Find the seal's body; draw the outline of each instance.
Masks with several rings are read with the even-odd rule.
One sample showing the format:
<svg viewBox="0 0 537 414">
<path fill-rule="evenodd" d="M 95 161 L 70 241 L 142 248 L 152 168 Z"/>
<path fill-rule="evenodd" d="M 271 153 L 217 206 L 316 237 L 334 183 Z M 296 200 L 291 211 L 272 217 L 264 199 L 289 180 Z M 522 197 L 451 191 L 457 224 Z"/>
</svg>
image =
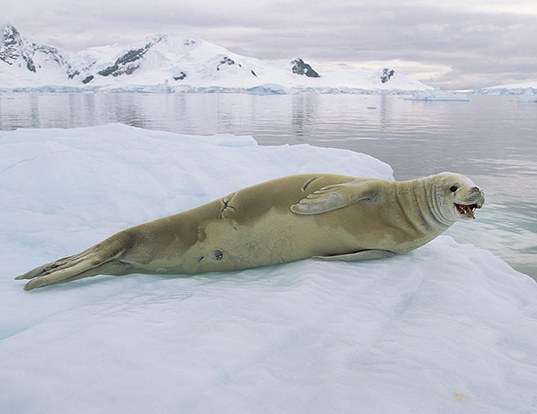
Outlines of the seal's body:
<svg viewBox="0 0 537 414">
<path fill-rule="evenodd" d="M 214 271 L 227 271 L 288 262 L 314 257 L 330 260 L 359 260 L 380 258 L 408 252 L 430 241 L 444 231 L 459 218 L 473 217 L 473 210 L 483 205 L 483 195 L 468 178 L 457 174 L 444 173 L 415 180 L 397 182 L 374 179 L 326 174 L 308 174 L 285 177 L 246 188 L 199 207 L 124 230 L 83 252 L 37 268 L 17 278 L 31 280 L 24 288 L 30 289 L 50 284 L 101 274 L 121 275 L 131 273 L 198 273 Z"/>
</svg>

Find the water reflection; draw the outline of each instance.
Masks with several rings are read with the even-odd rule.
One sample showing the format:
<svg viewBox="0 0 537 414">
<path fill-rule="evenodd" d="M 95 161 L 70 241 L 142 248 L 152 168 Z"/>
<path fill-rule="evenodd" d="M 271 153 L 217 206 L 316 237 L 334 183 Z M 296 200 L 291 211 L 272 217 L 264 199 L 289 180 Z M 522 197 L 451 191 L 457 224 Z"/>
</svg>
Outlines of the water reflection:
<svg viewBox="0 0 537 414">
<path fill-rule="evenodd" d="M 85 126 L 114 122 L 122 122 L 133 126 L 204 135 L 219 133 L 254 136 L 261 144 L 303 143 L 342 148 L 368 153 L 391 164 L 398 179 L 404 179 L 446 170 L 459 171 L 471 176 L 487 193 L 487 205 L 479 214 L 479 221 L 455 225 L 449 232 L 457 239 L 487 248 L 502 256 L 516 268 L 537 277 L 537 146 L 535 142 L 537 127 L 537 104 L 499 97 L 474 97 L 471 102 L 415 102 L 387 96 L 323 95 L 309 94 L 274 96 L 219 94 L 8 94 L 0 95 L 0 129 Z"/>
</svg>

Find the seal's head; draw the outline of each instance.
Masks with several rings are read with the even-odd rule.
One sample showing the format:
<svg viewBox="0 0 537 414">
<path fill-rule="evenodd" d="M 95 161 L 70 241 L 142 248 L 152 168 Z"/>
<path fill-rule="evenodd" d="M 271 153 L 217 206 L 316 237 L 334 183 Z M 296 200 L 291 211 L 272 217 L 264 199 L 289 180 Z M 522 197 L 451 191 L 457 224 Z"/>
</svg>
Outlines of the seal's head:
<svg viewBox="0 0 537 414">
<path fill-rule="evenodd" d="M 444 218 L 454 221 L 462 219 L 475 219 L 474 213 L 476 209 L 480 209 L 484 203 L 484 195 L 474 182 L 464 175 L 450 172 L 444 172 L 431 177 L 435 184 L 436 200 Z"/>
</svg>

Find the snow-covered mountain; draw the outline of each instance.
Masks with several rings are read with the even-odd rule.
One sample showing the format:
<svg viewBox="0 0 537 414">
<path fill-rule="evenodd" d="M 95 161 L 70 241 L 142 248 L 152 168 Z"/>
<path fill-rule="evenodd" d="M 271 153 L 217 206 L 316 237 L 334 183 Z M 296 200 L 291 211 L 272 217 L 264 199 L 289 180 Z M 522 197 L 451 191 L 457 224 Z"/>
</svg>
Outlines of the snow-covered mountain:
<svg viewBox="0 0 537 414">
<path fill-rule="evenodd" d="M 360 69 L 345 64 L 333 65 L 315 63 L 301 57 L 284 60 L 263 60 L 236 54 L 225 48 L 200 39 L 187 39 L 161 34 L 150 37 L 138 43 L 127 46 L 117 44 L 91 48 L 69 55 L 54 47 L 40 44 L 24 38 L 14 26 L 7 25 L 0 29 L 0 88 L 8 89 L 19 88 L 81 88 L 119 90 L 155 89 L 159 90 L 196 91 L 237 90 L 283 92 L 289 89 L 311 88 L 331 92 L 379 92 L 402 93 L 412 91 L 433 89 L 420 82 L 409 78 L 392 68 L 385 68 L 379 71 Z"/>
<path fill-rule="evenodd" d="M 63 82 L 67 77 L 69 63 L 64 54 L 54 47 L 37 43 L 24 39 L 16 28 L 10 24 L 0 28 L 0 86 L 10 86 L 18 84 L 28 84 L 37 83 L 45 79 L 55 82 Z"/>
</svg>

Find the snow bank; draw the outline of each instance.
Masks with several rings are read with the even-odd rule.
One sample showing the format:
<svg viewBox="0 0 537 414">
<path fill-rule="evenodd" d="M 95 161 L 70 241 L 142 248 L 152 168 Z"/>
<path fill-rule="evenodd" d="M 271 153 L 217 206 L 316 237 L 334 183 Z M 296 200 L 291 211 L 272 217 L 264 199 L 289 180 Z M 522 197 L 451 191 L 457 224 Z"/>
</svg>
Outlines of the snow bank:
<svg viewBox="0 0 537 414">
<path fill-rule="evenodd" d="M 512 84 L 497 85 L 495 86 L 477 89 L 473 92 L 476 94 L 483 95 L 495 95 L 499 96 L 510 95 L 519 95 L 532 96 L 537 99 L 537 81 L 529 81 L 520 83 Z"/>
<path fill-rule="evenodd" d="M 408 96 L 402 99 L 413 101 L 461 101 L 466 102 L 470 100 L 468 96 L 460 93 L 455 93 L 447 91 L 434 90 L 432 91 L 417 91 Z"/>
<path fill-rule="evenodd" d="M 537 103 L 537 89 L 533 90 L 534 89 L 526 89 L 522 94 L 516 95 L 516 99 L 521 102 Z"/>
<path fill-rule="evenodd" d="M 56 84 L 35 86 L 0 87 L 0 93 L 94 93 L 98 92 L 105 93 L 207 93 L 219 93 L 263 95 L 302 94 L 306 93 L 323 94 L 384 95 L 407 96 L 415 94 L 414 90 L 393 88 L 376 89 L 373 85 L 369 89 L 350 87 L 335 87 L 287 86 L 273 83 L 257 85 L 250 87 L 212 85 L 208 86 L 184 85 L 172 85 L 168 83 L 146 84 L 126 84 L 119 86 L 110 85 L 100 86 L 77 86 Z"/>
<path fill-rule="evenodd" d="M 307 261 L 239 272 L 180 278 L 138 275 L 116 278 L 103 276 L 27 293 L 12 277 L 39 264 L 77 251 L 122 228 L 188 208 L 256 182 L 293 173 L 321 171 L 392 178 L 390 167 L 368 156 L 347 151 L 302 145 L 273 147 L 257 146 L 253 138 L 228 136 L 195 137 L 115 125 L 76 129 L 20 130 L 0 133 L 0 264 L 0 413 L 126 413 L 171 412 L 194 413 L 527 413 L 537 411 L 537 286 L 533 280 L 512 270 L 506 263 L 486 251 L 442 237 L 406 256 L 366 263 L 340 263 Z"/>
</svg>

